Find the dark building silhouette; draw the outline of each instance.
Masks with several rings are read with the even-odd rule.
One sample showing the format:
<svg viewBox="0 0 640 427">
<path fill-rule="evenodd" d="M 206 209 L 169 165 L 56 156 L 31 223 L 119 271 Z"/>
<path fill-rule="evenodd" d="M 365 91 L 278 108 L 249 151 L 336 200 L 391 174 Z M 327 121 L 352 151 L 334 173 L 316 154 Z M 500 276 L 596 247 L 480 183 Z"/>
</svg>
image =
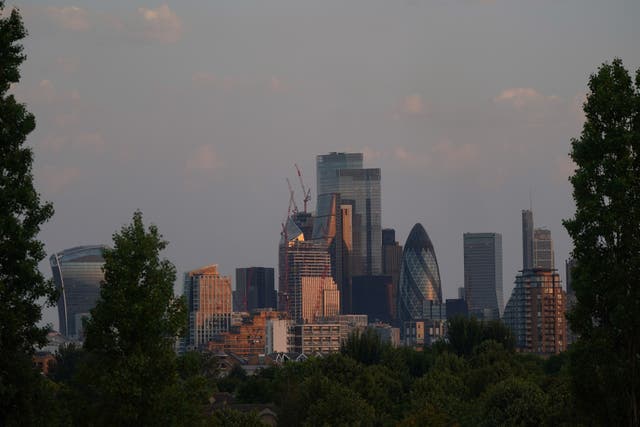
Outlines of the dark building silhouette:
<svg viewBox="0 0 640 427">
<path fill-rule="evenodd" d="M 366 314 L 370 322 L 374 322 L 378 321 L 386 323 L 390 323 L 394 320 L 393 316 L 395 312 L 393 296 L 394 292 L 394 288 L 392 276 L 354 276 L 352 279 L 353 314 Z"/>
<path fill-rule="evenodd" d="M 498 233 L 463 233 L 464 257 L 464 274 L 465 298 L 470 314 L 481 319 L 499 319 L 503 311 L 503 276 L 502 253 L 502 236 Z"/>
<path fill-rule="evenodd" d="M 254 310 L 262 308 L 272 308 L 274 311 L 277 307 L 277 295 L 274 286 L 274 269 L 266 267 L 250 267 L 246 268 L 236 268 L 236 289 L 234 292 L 234 311 L 252 312 Z"/>
<path fill-rule="evenodd" d="M 469 312 L 466 301 L 462 298 L 457 298 L 455 299 L 446 299 L 445 305 L 446 309 L 446 314 L 447 320 L 458 316 L 469 317 Z"/>
<path fill-rule="evenodd" d="M 397 320 L 398 316 L 397 311 L 399 282 L 402 259 L 402 247 L 395 239 L 395 229 L 382 229 L 382 257 L 383 275 L 391 276 L 393 284 L 391 299 L 393 309 L 392 312 L 392 319 Z"/>
<path fill-rule="evenodd" d="M 103 253 L 106 246 L 98 245 L 73 247 L 54 254 L 49 258 L 54 282 L 59 293 L 58 303 L 59 325 L 61 334 L 71 338 L 82 339 L 83 331 L 83 319 L 89 317 L 91 308 L 93 309 L 100 294 L 101 283 L 104 279 L 103 267 L 104 263 Z"/>
<path fill-rule="evenodd" d="M 531 210 L 522 210 L 522 233 L 523 255 L 523 270 L 527 270 L 533 268 L 534 256 L 534 232 L 533 215 Z"/>
<path fill-rule="evenodd" d="M 438 265 L 433 245 L 422 225 L 418 223 L 414 225 L 408 237 L 403 251 L 402 264 L 399 285 L 399 304 L 398 313 L 401 321 L 405 321 L 423 319 L 427 310 L 433 303 L 441 304 L 442 300 L 441 282 Z"/>
</svg>

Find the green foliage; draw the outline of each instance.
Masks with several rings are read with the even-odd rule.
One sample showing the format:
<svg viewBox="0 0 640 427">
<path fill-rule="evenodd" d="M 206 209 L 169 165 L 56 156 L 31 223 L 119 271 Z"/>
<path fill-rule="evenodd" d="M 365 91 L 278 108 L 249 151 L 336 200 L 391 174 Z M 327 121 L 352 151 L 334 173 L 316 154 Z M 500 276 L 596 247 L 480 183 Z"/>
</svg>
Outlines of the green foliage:
<svg viewBox="0 0 640 427">
<path fill-rule="evenodd" d="M 536 384 L 526 380 L 515 378 L 510 378 L 491 386 L 484 395 L 483 416 L 483 424 L 489 426 L 518 426 L 537 427 L 543 424 L 546 420 L 548 408 L 548 400 L 546 395 Z"/>
<path fill-rule="evenodd" d="M 452 350 L 457 354 L 463 356 L 470 356 L 474 348 L 484 341 L 492 340 L 501 344 L 506 350 L 513 351 L 515 348 L 515 339 L 508 327 L 498 320 L 493 320 L 485 322 L 481 321 L 474 317 L 468 318 L 461 316 L 457 316 L 448 321 L 448 328 L 447 339 Z"/>
<path fill-rule="evenodd" d="M 0 425 L 23 424 L 36 424 L 47 418 L 47 414 L 41 407 L 44 396 L 48 389 L 42 378 L 30 365 L 35 345 L 45 344 L 48 329 L 36 326 L 41 318 L 40 299 L 44 298 L 52 305 L 55 301 L 56 293 L 52 283 L 44 279 L 38 268 L 38 264 L 45 256 L 43 244 L 36 238 L 42 224 L 54 214 L 51 203 L 42 203 L 34 186 L 32 173 L 33 151 L 24 145 L 28 134 L 35 129 L 35 117 L 8 92 L 11 84 L 18 82 L 20 77 L 19 68 L 25 58 L 20 41 L 27 35 L 20 16 L 16 9 L 4 14 L 4 1 L 0 1 L 0 205 L 2 209 L 0 218 Z"/>
<path fill-rule="evenodd" d="M 379 363 L 388 345 L 383 343 L 373 328 L 367 328 L 362 333 L 354 332 L 349 336 L 347 340 L 342 346 L 341 353 L 350 357 L 359 362 L 367 365 L 372 364 Z"/>
<path fill-rule="evenodd" d="M 85 355 L 84 350 L 80 347 L 73 343 L 69 343 L 60 347 L 56 353 L 55 357 L 56 361 L 52 368 L 50 369 L 49 376 L 53 381 L 60 383 L 70 383 L 74 377 Z"/>
<path fill-rule="evenodd" d="M 240 426 L 247 427 L 261 427 L 266 426 L 260 420 L 258 415 L 254 412 L 242 412 L 235 410 L 226 408 L 214 412 L 208 425 L 215 427 L 236 427 Z"/>
<path fill-rule="evenodd" d="M 174 297 L 175 268 L 168 260 L 160 260 L 159 253 L 167 245 L 153 224 L 146 230 L 141 212 L 135 212 L 132 223 L 113 236 L 114 247 L 105 251 L 105 279 L 99 299 L 86 326 L 85 349 L 88 355 L 79 375 L 80 393 L 85 405 L 77 414 L 98 425 L 174 425 L 196 422 L 207 396 L 203 388 L 185 390 L 185 385 L 203 387 L 202 383 L 191 381 L 182 382 L 178 373 L 174 348 L 175 340 L 187 324 L 183 301 Z M 183 366 L 185 375 L 190 372 Z"/>
<path fill-rule="evenodd" d="M 580 342 L 572 352 L 572 370 L 576 392 L 583 409 L 601 423 L 640 425 L 640 288 L 637 283 L 640 272 L 640 162 L 640 69 L 636 74 L 635 83 L 619 58 L 610 63 L 605 63 L 589 78 L 589 92 L 584 108 L 586 118 L 580 137 L 572 140 L 571 156 L 577 167 L 571 180 L 576 208 L 575 216 L 564 223 L 574 243 L 573 257 L 577 263 L 572 276 L 577 302 L 569 317 L 572 329 L 581 336 Z"/>
</svg>

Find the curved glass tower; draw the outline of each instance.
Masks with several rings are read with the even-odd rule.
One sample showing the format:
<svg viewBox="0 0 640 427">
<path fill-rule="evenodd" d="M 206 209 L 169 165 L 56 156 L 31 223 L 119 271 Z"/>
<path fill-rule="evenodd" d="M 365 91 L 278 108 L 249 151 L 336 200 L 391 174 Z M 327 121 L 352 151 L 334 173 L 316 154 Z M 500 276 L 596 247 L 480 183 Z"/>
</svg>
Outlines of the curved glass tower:
<svg viewBox="0 0 640 427">
<path fill-rule="evenodd" d="M 414 225 L 408 237 L 403 251 L 399 285 L 399 317 L 403 321 L 422 319 L 428 306 L 425 302 L 432 301 L 441 305 L 442 299 L 441 283 L 438 264 L 433 246 L 423 226 L 419 223 Z"/>
<path fill-rule="evenodd" d="M 82 319 L 89 316 L 89 312 L 95 305 L 100 293 L 100 284 L 104 279 L 103 264 L 104 266 L 103 252 L 106 247 L 101 245 L 73 247 L 54 254 L 49 258 L 54 282 L 59 293 L 58 306 L 60 332 L 65 336 L 75 338 L 82 338 Z"/>
</svg>

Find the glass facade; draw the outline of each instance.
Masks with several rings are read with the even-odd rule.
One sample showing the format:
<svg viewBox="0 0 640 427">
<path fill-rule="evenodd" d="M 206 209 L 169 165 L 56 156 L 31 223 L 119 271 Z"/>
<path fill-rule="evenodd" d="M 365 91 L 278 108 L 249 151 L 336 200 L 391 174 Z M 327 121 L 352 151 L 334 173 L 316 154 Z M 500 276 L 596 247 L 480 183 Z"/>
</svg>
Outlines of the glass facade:
<svg viewBox="0 0 640 427">
<path fill-rule="evenodd" d="M 104 263 L 103 252 L 106 247 L 102 245 L 93 245 L 75 247 L 56 253 L 49 258 L 54 282 L 59 293 L 58 305 L 59 321 L 59 328 L 62 335 L 72 338 L 82 339 L 83 333 L 82 319 L 89 316 L 90 310 L 94 308 L 100 293 L 100 286 L 104 278 L 103 267 Z"/>
<path fill-rule="evenodd" d="M 533 217 L 531 210 L 522 210 L 522 232 L 523 254 L 523 270 L 527 270 L 533 267 L 534 250 L 533 243 L 534 232 Z"/>
<path fill-rule="evenodd" d="M 533 268 L 554 269 L 555 267 L 553 243 L 550 230 L 540 228 L 536 228 L 534 231 L 533 243 L 534 249 L 534 257 Z"/>
<path fill-rule="evenodd" d="M 442 304 L 442 298 L 441 283 L 438 264 L 433 246 L 425 230 L 421 224 L 416 224 L 411 231 L 404 247 L 399 285 L 399 317 L 403 321 L 422 319 L 432 302 Z"/>
<path fill-rule="evenodd" d="M 274 269 L 266 267 L 249 267 L 247 268 L 236 268 L 236 288 L 234 295 L 237 305 L 234 306 L 234 311 L 243 311 L 250 312 L 259 308 L 272 308 L 274 311 L 277 307 L 277 297 L 274 285 Z"/>
<path fill-rule="evenodd" d="M 465 297 L 470 314 L 482 319 L 499 319 L 502 314 L 504 305 L 503 300 L 502 236 L 498 233 L 464 233 L 463 237 L 464 251 L 464 275 Z"/>
<path fill-rule="evenodd" d="M 322 195 L 334 193 L 340 193 L 341 205 L 352 205 L 352 235 L 353 244 L 351 269 L 353 275 L 378 275 L 382 273 L 382 259 L 381 252 L 382 242 L 381 219 L 381 192 L 380 188 L 381 174 L 379 168 L 366 169 L 362 168 L 363 153 L 331 153 L 327 155 L 321 155 L 317 157 L 317 178 L 318 192 L 317 217 L 327 217 L 331 214 L 325 210 L 330 208 Z"/>
</svg>

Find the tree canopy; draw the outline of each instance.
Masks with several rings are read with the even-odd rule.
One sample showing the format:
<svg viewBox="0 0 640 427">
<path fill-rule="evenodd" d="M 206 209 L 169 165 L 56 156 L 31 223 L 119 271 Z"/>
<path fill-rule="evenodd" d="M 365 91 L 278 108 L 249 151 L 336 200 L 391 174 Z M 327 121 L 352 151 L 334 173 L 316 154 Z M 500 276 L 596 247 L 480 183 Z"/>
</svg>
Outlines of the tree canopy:
<svg viewBox="0 0 640 427">
<path fill-rule="evenodd" d="M 79 381 L 84 387 L 85 404 L 93 422 L 100 425 L 175 425 L 186 422 L 188 415 L 197 416 L 201 411 L 183 406 L 191 404 L 202 404 L 195 399 L 187 399 L 178 373 L 174 348 L 177 338 L 186 325 L 186 314 L 183 300 L 174 297 L 175 268 L 169 261 L 160 259 L 160 253 L 167 245 L 154 225 L 145 228 L 141 212 L 136 212 L 130 225 L 125 226 L 113 236 L 114 248 L 105 250 L 105 278 L 98 301 L 86 326 L 86 339 L 84 347 L 87 354 L 85 364 L 81 371 Z"/>
<path fill-rule="evenodd" d="M 53 284 L 45 279 L 38 269 L 38 264 L 45 256 L 43 243 L 36 239 L 41 227 L 54 213 L 51 203 L 42 203 L 34 186 L 32 173 L 33 151 L 25 145 L 27 136 L 35 129 L 35 117 L 8 92 L 12 84 L 17 83 L 20 78 L 19 68 L 26 57 L 20 42 L 27 34 L 18 11 L 13 9 L 10 14 L 4 14 L 4 1 L 0 1 L 0 204 L 1 208 L 0 217 L 0 425 L 9 425 L 13 423 L 34 424 L 47 415 L 41 408 L 44 390 L 41 379 L 32 367 L 31 359 L 35 345 L 44 345 L 48 328 L 36 326 L 41 319 L 40 299 L 44 299 L 49 303 L 54 303 L 56 293 Z"/>
<path fill-rule="evenodd" d="M 575 390 L 584 410 L 602 423 L 640 425 L 640 287 L 638 281 L 640 270 L 640 71 L 636 73 L 635 82 L 619 58 L 610 63 L 605 63 L 589 78 L 589 91 L 584 106 L 585 120 L 580 137 L 572 140 L 571 156 L 577 167 L 571 179 L 576 209 L 575 216 L 564 223 L 574 243 L 573 257 L 577 263 L 572 276 L 577 302 L 569 317 L 571 327 L 580 337 L 572 352 L 572 363 Z"/>
</svg>

